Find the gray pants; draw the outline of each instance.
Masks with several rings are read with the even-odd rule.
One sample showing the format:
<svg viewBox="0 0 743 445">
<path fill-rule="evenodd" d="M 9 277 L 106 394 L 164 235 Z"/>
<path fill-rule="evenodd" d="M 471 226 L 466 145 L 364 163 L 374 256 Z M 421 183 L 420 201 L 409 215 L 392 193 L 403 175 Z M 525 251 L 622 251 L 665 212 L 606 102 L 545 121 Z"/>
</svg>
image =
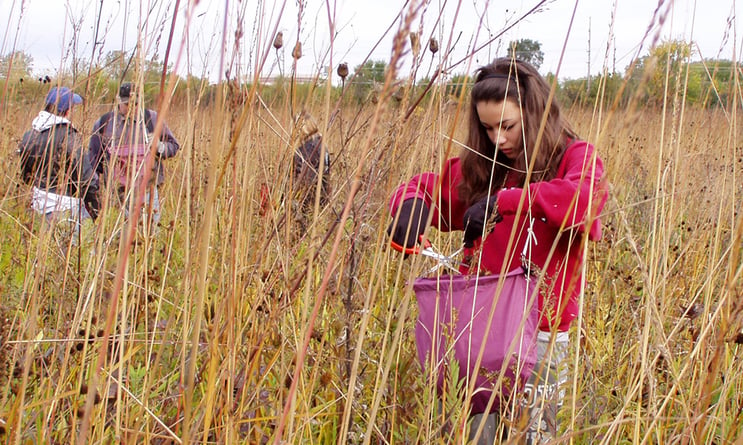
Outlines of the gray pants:
<svg viewBox="0 0 743 445">
<path fill-rule="evenodd" d="M 473 440 L 482 421 L 486 423 L 476 445 L 488 445 L 501 443 L 505 438 L 530 445 L 545 443 L 557 437 L 558 428 L 557 413 L 562 404 L 565 391 L 564 386 L 567 381 L 567 358 L 569 346 L 569 334 L 565 332 L 557 333 L 553 344 L 551 332 L 539 332 L 537 340 L 537 362 L 525 386 L 523 397 L 519 404 L 519 411 L 513 417 L 513 422 L 509 423 L 515 426 L 509 430 L 500 429 L 499 413 L 471 415 L 469 439 Z"/>
<path fill-rule="evenodd" d="M 58 211 L 54 211 L 45 213 L 42 223 L 53 229 L 55 238 L 58 243 L 65 243 L 70 242 L 74 245 L 77 245 L 83 223 L 91 217 L 85 207 L 81 205 L 81 207 L 77 209 Z"/>
<path fill-rule="evenodd" d="M 142 208 L 140 219 L 143 223 L 145 228 L 151 233 L 154 232 L 161 219 L 159 195 L 157 186 L 154 185 L 147 188 L 142 202 L 138 203 Z M 137 197 L 138 190 L 135 188 L 131 191 L 121 186 L 118 190 L 119 203 L 123 208 L 126 219 L 129 217 L 130 204 L 130 200 L 134 201 Z"/>
</svg>

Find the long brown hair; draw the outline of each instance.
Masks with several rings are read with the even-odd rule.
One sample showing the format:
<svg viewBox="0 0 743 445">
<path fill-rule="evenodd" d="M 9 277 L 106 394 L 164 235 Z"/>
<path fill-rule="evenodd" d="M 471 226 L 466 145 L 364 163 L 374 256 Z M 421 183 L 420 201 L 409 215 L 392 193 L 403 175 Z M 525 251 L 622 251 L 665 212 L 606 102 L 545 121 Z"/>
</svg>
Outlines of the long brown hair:
<svg viewBox="0 0 743 445">
<path fill-rule="evenodd" d="M 530 182 L 553 179 L 569 139 L 576 137 L 569 124 L 561 115 L 559 107 L 554 99 L 547 110 L 550 86 L 532 65 L 520 60 L 508 58 L 500 58 L 477 70 L 471 93 L 467 145 L 461 155 L 463 181 L 459 187 L 459 195 L 466 203 L 471 204 L 501 187 L 508 173 L 510 182 L 515 180 L 523 186 L 526 179 L 527 161 L 536 156 Z M 500 102 L 504 100 L 511 100 L 520 105 L 522 112 L 522 150 L 526 151 L 527 157 L 521 156 L 511 161 L 501 152 L 495 153 L 495 146 L 488 136 L 480 121 L 476 107 L 479 102 Z M 541 121 L 546 111 L 547 121 L 539 146 L 536 150 L 536 141 Z M 494 170 L 492 164 L 494 156 L 496 164 Z"/>
</svg>

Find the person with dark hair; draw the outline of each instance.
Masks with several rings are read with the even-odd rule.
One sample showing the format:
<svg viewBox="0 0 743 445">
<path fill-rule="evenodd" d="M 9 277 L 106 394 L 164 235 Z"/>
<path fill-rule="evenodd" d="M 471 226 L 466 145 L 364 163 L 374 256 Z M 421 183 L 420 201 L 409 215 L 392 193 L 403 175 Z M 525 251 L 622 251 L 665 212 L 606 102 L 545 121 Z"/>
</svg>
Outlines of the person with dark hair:
<svg viewBox="0 0 743 445">
<path fill-rule="evenodd" d="M 130 205 L 137 196 L 138 187 L 147 187 L 143 202 L 138 205 L 145 205 L 153 226 L 160 221 L 160 203 L 158 188 L 164 181 L 164 168 L 161 161 L 176 155 L 181 147 L 169 127 L 164 122 L 158 135 L 157 148 L 153 154 L 150 148 L 157 121 L 157 113 L 153 110 L 145 108 L 138 98 L 141 96 L 133 84 L 128 81 L 120 85 L 115 109 L 101 116 L 93 125 L 93 131 L 89 144 L 89 155 L 96 170 L 110 186 L 116 187 L 118 198 L 127 216 L 130 209 Z M 151 154 L 155 156 L 152 170 L 147 183 L 143 184 L 145 164 Z"/>
<path fill-rule="evenodd" d="M 83 220 L 88 218 L 97 219 L 100 208 L 98 179 L 85 154 L 81 136 L 70 121 L 74 106 L 81 103 L 83 99 L 67 87 L 52 87 L 45 98 L 45 108 L 33 119 L 31 127 L 22 137 L 19 149 L 23 181 L 33 186 L 32 209 L 45 216 L 46 220 L 57 222 L 65 220 L 73 222 L 73 233 L 78 233 Z"/>
<path fill-rule="evenodd" d="M 460 230 L 464 232 L 464 259 L 460 272 L 474 276 L 509 272 L 522 268 L 538 290 L 539 329 L 536 340 L 536 363 L 524 387 L 518 411 L 510 414 L 515 422 L 499 426 L 499 413 L 473 413 L 470 431 L 471 439 L 482 422 L 486 422 L 478 442 L 491 444 L 502 439 L 499 428 L 514 435 L 523 432 L 527 443 L 542 443 L 556 437 L 558 432 L 557 411 L 561 405 L 567 379 L 568 331 L 579 310 L 579 299 L 584 283 L 584 246 L 587 240 L 597 241 L 601 234 L 599 215 L 606 200 L 603 165 L 592 145 L 579 139 L 550 95 L 550 86 L 534 67 L 520 60 L 501 58 L 477 70 L 471 92 L 466 146 L 460 156 L 446 161 L 442 174 L 422 173 L 401 185 L 392 196 L 390 207 L 393 220 L 388 229 L 392 242 L 412 248 L 424 232 L 430 216 L 432 226 L 445 231 Z"/>
<path fill-rule="evenodd" d="M 319 130 L 317 123 L 309 113 L 303 111 L 296 117 L 294 122 L 299 138 L 299 144 L 294 153 L 292 176 L 294 201 L 296 207 L 296 211 L 302 214 L 308 214 L 314 207 L 314 198 L 318 179 L 321 179 L 320 205 L 324 206 L 328 203 L 330 196 L 330 157 L 327 147 L 323 147 L 323 137 Z"/>
</svg>

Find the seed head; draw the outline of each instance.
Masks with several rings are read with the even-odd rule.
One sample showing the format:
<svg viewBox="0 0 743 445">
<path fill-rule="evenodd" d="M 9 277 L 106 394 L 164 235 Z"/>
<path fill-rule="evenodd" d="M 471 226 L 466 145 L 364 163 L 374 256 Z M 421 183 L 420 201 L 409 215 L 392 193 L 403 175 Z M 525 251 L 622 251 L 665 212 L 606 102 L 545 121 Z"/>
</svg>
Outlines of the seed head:
<svg viewBox="0 0 743 445">
<path fill-rule="evenodd" d="M 277 50 L 283 47 L 283 32 L 279 31 L 276 35 L 273 42 L 273 47 Z"/>
<path fill-rule="evenodd" d="M 332 375 L 328 372 L 326 372 L 321 375 L 320 380 L 322 386 L 326 387 L 332 383 Z"/>
<path fill-rule="evenodd" d="M 296 60 L 300 59 L 302 55 L 302 53 L 301 42 L 297 41 L 294 48 L 292 53 L 292 57 Z"/>
<path fill-rule="evenodd" d="M 438 42 L 435 37 L 431 37 L 429 41 L 429 51 L 433 54 L 437 53 L 439 49 L 439 45 Z"/>
<path fill-rule="evenodd" d="M 337 69 L 337 73 L 344 81 L 346 77 L 347 77 L 349 73 L 348 66 L 346 63 L 340 63 Z"/>
<path fill-rule="evenodd" d="M 420 41 L 418 33 L 414 32 L 410 32 L 409 37 L 411 45 L 411 47 L 414 57 L 418 57 L 420 50 Z"/>
<path fill-rule="evenodd" d="M 699 317 L 704 311 L 704 306 L 700 303 L 695 303 L 683 308 L 683 313 L 686 318 L 693 320 Z"/>
</svg>

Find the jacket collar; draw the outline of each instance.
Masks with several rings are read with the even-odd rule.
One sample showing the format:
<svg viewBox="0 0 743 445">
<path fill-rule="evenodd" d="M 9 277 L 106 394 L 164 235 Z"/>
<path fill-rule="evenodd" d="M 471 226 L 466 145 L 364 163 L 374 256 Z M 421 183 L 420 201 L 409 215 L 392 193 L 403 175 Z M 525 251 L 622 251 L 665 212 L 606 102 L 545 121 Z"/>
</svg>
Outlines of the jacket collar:
<svg viewBox="0 0 743 445">
<path fill-rule="evenodd" d="M 51 128 L 56 125 L 63 124 L 68 124 L 71 122 L 65 117 L 56 115 L 43 110 L 42 110 L 32 122 L 32 128 L 37 131 L 41 132 Z"/>
</svg>

